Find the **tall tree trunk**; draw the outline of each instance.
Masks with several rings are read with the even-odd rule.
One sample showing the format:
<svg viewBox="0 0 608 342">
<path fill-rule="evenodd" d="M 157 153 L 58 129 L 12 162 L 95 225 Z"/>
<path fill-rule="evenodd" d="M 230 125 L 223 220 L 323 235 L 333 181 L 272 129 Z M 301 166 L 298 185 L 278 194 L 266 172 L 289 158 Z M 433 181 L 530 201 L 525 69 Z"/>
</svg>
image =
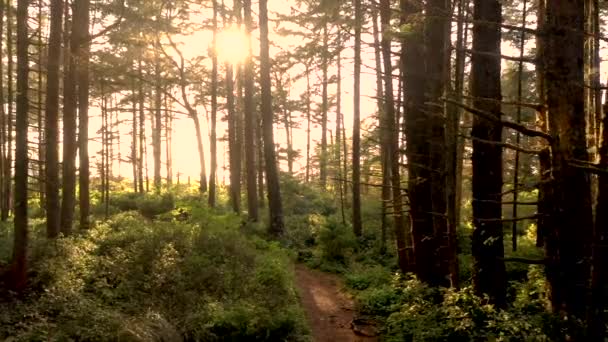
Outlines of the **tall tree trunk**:
<svg viewBox="0 0 608 342">
<path fill-rule="evenodd" d="M 432 237 L 428 245 L 435 249 L 428 254 L 435 256 L 428 281 L 431 285 L 457 286 L 458 271 L 457 267 L 457 250 L 456 225 L 451 226 L 448 220 L 448 193 L 454 193 L 455 184 L 448 182 L 448 170 L 455 172 L 447 164 L 454 165 L 450 158 L 455 159 L 455 153 L 448 158 L 448 147 L 446 139 L 446 126 L 447 114 L 445 105 L 439 106 L 433 104 L 441 103 L 443 97 L 447 94 L 450 77 L 450 49 L 451 22 L 448 17 L 451 12 L 450 0 L 429 0 L 426 4 L 425 40 L 426 54 L 425 58 L 427 81 L 425 104 L 432 104 L 426 106 L 426 110 L 430 115 L 430 147 L 429 164 L 431 171 L 432 220 L 433 224 Z M 456 136 L 455 132 L 450 131 L 452 138 Z M 451 187 L 448 192 L 448 183 Z"/>
<path fill-rule="evenodd" d="M 364 21 L 361 0 L 354 0 L 355 16 L 355 36 L 354 59 L 354 81 L 353 98 L 354 102 L 353 121 L 353 126 L 352 167 L 353 171 L 352 180 L 352 196 L 353 194 L 352 213 L 353 231 L 356 236 L 362 236 L 361 201 L 361 135 L 360 131 L 361 113 L 361 102 L 360 98 L 361 94 L 361 75 L 362 59 L 361 54 L 362 36 L 362 26 Z"/>
<path fill-rule="evenodd" d="M 138 59 L 137 71 L 139 76 L 138 87 L 138 92 L 137 99 L 138 97 L 139 120 L 139 152 L 138 167 L 139 189 L 139 193 L 144 193 L 144 170 L 145 148 L 145 138 L 146 134 L 145 121 L 145 113 L 144 106 L 145 96 L 143 88 L 143 69 L 142 60 Z"/>
<path fill-rule="evenodd" d="M 253 29 L 252 8 L 251 0 L 244 0 L 244 18 L 249 50 L 244 65 L 244 106 L 245 128 L 245 154 L 246 162 L 248 217 L 250 221 L 257 222 L 259 219 L 259 215 L 257 198 L 256 169 L 256 143 L 255 139 L 256 115 L 254 99 L 254 76 L 252 52 L 252 33 Z"/>
<path fill-rule="evenodd" d="M 373 26 L 374 46 L 376 74 L 376 98 L 378 114 L 380 125 L 381 149 L 382 181 L 382 187 L 381 198 L 382 202 L 381 225 L 381 250 L 384 254 L 386 250 L 387 232 L 389 228 L 388 215 L 388 210 L 391 200 L 391 167 L 389 150 L 390 148 L 390 139 L 388 139 L 392 125 L 386 120 L 386 116 L 384 110 L 383 98 L 384 94 L 382 77 L 383 77 L 382 61 L 380 41 L 380 33 L 378 21 L 378 10 L 374 9 L 372 13 Z"/>
<path fill-rule="evenodd" d="M 216 199 L 217 157 L 217 134 L 216 130 L 218 105 L 217 101 L 218 83 L 218 59 L 216 50 L 217 48 L 217 37 L 218 25 L 217 18 L 218 14 L 217 1 L 213 0 L 213 37 L 212 46 L 213 44 L 212 57 L 211 92 L 211 117 L 210 128 L 211 132 L 210 137 L 210 169 L 209 190 L 208 205 L 213 208 L 216 204 Z"/>
<path fill-rule="evenodd" d="M 502 176 L 502 147 L 482 141 L 502 142 L 502 125 L 476 116 L 473 122 L 473 175 L 473 217 L 474 229 L 472 243 L 472 248 L 474 259 L 473 282 L 476 294 L 487 294 L 492 302 L 499 306 L 504 306 L 506 299 L 506 283 L 502 226 L 502 212 L 501 197 L 503 181 Z M 474 107 L 494 115 L 497 119 L 501 119 L 501 86 L 500 79 L 501 65 L 500 54 L 501 32 L 500 25 L 502 21 L 500 0 L 475 0 L 473 40 L 473 45 L 471 91 L 474 98 Z"/>
<path fill-rule="evenodd" d="M 90 41 L 89 32 L 90 17 L 89 13 L 90 5 L 90 0 L 77 0 L 76 13 L 80 18 L 77 28 L 79 45 L 78 50 L 77 80 L 78 84 L 78 120 L 79 127 L 78 131 L 79 157 L 79 183 L 80 229 L 84 230 L 89 228 L 90 202 L 90 174 L 89 151 L 88 147 L 89 139 L 88 131 L 89 115 L 89 75 Z"/>
<path fill-rule="evenodd" d="M 310 71 L 310 67 L 308 61 L 306 64 L 306 108 L 306 112 L 307 128 L 306 133 L 307 133 L 306 156 L 306 171 L 305 178 L 307 184 L 310 183 L 311 167 L 311 122 L 312 118 L 311 99 Z"/>
<path fill-rule="evenodd" d="M 513 197 L 512 216 L 514 220 L 512 223 L 512 250 L 517 251 L 518 234 L 518 221 L 516 220 L 518 216 L 519 182 L 520 156 L 520 152 L 518 149 L 515 153 L 513 180 Z M 523 97 L 523 83 L 522 76 L 524 69 L 523 61 L 526 38 L 525 30 L 527 22 L 527 13 L 528 5 L 527 0 L 523 0 L 522 25 L 522 29 L 520 37 L 520 43 L 519 47 L 520 59 L 518 66 L 517 102 L 521 104 Z M 516 121 L 520 125 L 522 118 L 522 106 L 517 106 Z M 517 132 L 516 135 L 516 145 L 520 147 L 521 141 L 521 133 Z"/>
<path fill-rule="evenodd" d="M 38 23 L 37 36 L 37 44 L 39 44 L 37 51 L 37 62 L 38 66 L 37 79 L 37 97 L 36 110 L 38 141 L 37 145 L 38 151 L 37 171 L 38 173 L 37 188 L 39 195 L 39 206 L 46 216 L 46 203 L 45 189 L 46 185 L 45 181 L 45 139 L 44 135 L 45 129 L 43 125 L 44 119 L 44 112 L 43 67 L 46 47 L 43 41 L 43 10 L 44 4 L 42 0 L 38 0 L 38 11 L 37 19 Z"/>
<path fill-rule="evenodd" d="M 46 161 L 45 175 L 46 185 L 46 200 L 47 238 L 54 238 L 58 236 L 60 229 L 60 222 L 59 175 L 59 153 L 58 149 L 59 143 L 59 87 L 63 15 L 63 0 L 52 0 L 51 5 L 50 12 L 51 10 L 48 61 L 47 70 L 45 127 Z"/>
<path fill-rule="evenodd" d="M 225 65 L 226 71 L 226 83 L 228 120 L 229 151 L 230 167 L 230 198 L 232 209 L 235 213 L 240 213 L 240 164 L 237 159 L 241 148 L 236 143 L 236 117 L 234 87 L 234 75 L 232 65 L 228 64 Z"/>
<path fill-rule="evenodd" d="M 568 2 L 553 0 L 547 0 L 545 32 L 547 37 L 545 54 L 547 106 L 550 132 L 553 138 L 552 146 L 553 202 L 553 226 L 546 236 L 547 272 L 552 307 L 554 311 L 583 318 L 585 313 L 590 266 L 589 262 L 592 233 L 592 210 L 590 184 L 590 178 L 587 172 L 571 165 L 572 160 L 589 161 L 586 143 L 586 126 L 584 90 L 582 86 L 584 82 L 584 34 L 584 1 Z"/>
<path fill-rule="evenodd" d="M 413 22 L 413 33 L 405 38 L 403 42 L 402 62 L 405 80 L 405 92 L 406 96 L 404 104 L 405 119 L 404 123 L 407 140 L 408 182 L 408 193 L 412 226 L 412 234 L 415 257 L 416 273 L 423 281 L 435 284 L 435 254 L 437 249 L 434 231 L 432 184 L 434 180 L 430 161 L 431 151 L 431 144 L 437 143 L 432 137 L 432 120 L 425 105 L 425 90 L 428 76 L 425 71 L 424 36 L 423 37 L 424 27 L 414 19 L 422 14 L 422 8 L 411 5 L 406 1 L 401 1 L 402 12 L 405 17 L 403 22 Z M 388 121 L 386 126 L 390 127 L 392 121 Z M 390 95 L 387 90 L 385 97 Z M 396 157 L 400 155 L 390 155 Z"/>
<path fill-rule="evenodd" d="M 260 74 L 261 96 L 261 108 L 263 129 L 264 151 L 266 178 L 268 193 L 270 223 L 269 224 L 269 233 L 276 237 L 281 236 L 284 232 L 283 210 L 281 196 L 278 167 L 276 161 L 273 128 L 273 117 L 271 83 L 271 70 L 269 50 L 269 40 L 268 17 L 267 0 L 259 0 L 260 49 Z"/>
<path fill-rule="evenodd" d="M 27 283 L 27 257 L 28 235 L 28 164 L 29 160 L 28 155 L 28 83 L 29 73 L 28 50 L 29 44 L 27 23 L 28 19 L 28 0 L 18 0 L 17 5 L 17 100 L 16 122 L 15 181 L 14 201 L 15 205 L 14 224 L 14 243 L 12 288 L 17 291 L 23 290 Z"/>
<path fill-rule="evenodd" d="M 64 48 L 67 55 L 67 62 L 64 73 L 64 88 L 63 129 L 63 152 L 62 175 L 62 184 L 61 227 L 61 232 L 66 236 L 71 235 L 74 215 L 75 203 L 76 177 L 76 168 L 75 163 L 77 148 L 76 132 L 77 128 L 77 74 L 76 70 L 79 49 L 78 30 L 83 25 L 80 23 L 82 19 L 79 15 L 77 6 L 80 6 L 80 1 L 76 1 L 73 8 L 71 31 L 69 39 L 69 44 Z M 66 35 L 70 32 L 66 30 Z M 69 20 L 67 16 L 65 20 Z"/>
<path fill-rule="evenodd" d="M 7 0 L 6 4 L 7 48 L 7 119 L 5 128 L 6 130 L 6 155 L 4 169 L 4 182 L 3 186 L 4 200 L 0 212 L 0 218 L 2 222 L 6 222 L 10 214 L 11 207 L 12 187 L 12 168 L 13 160 L 12 156 L 13 146 L 12 142 L 13 128 L 14 88 L 13 90 L 14 78 L 14 71 L 13 24 L 13 11 L 12 0 Z"/>
<path fill-rule="evenodd" d="M 328 142 L 327 138 L 328 122 L 329 101 L 328 92 L 329 83 L 328 76 L 329 59 L 328 26 L 326 22 L 323 27 L 323 48 L 321 53 L 322 55 L 322 89 L 321 128 L 322 132 L 321 143 L 321 151 L 319 160 L 320 174 L 320 183 L 322 188 L 325 188 L 327 184 L 327 169 L 328 157 L 327 148 Z"/>
<path fill-rule="evenodd" d="M 5 172 L 7 163 L 7 150 L 6 146 L 7 136 L 7 117 L 5 109 L 5 96 L 4 87 L 5 83 L 4 78 L 4 63 L 0 63 L 0 218 L 4 222 L 3 214 L 5 205 L 8 195 L 5 191 L 5 185 L 7 181 Z M 4 0 L 0 0 L 0 58 L 4 60 L 4 24 L 5 8 Z"/>
<path fill-rule="evenodd" d="M 138 193 L 138 176 L 139 172 L 138 163 L 138 123 L 137 116 L 138 118 L 137 103 L 137 96 L 135 80 L 133 78 L 132 93 L 133 98 L 132 103 L 132 115 L 131 146 L 131 157 L 133 177 L 133 191 Z"/>
<path fill-rule="evenodd" d="M 173 159 L 172 155 L 173 151 L 172 144 L 173 127 L 172 102 L 167 94 L 168 90 L 168 86 L 165 86 L 164 92 L 165 122 L 165 137 L 166 151 L 165 149 L 166 157 L 166 177 L 168 188 L 171 189 L 173 184 Z"/>
<path fill-rule="evenodd" d="M 334 147 L 335 149 L 335 165 L 337 178 L 336 182 L 339 194 L 340 210 L 343 224 L 346 224 L 345 205 L 345 189 L 346 191 L 345 183 L 343 178 L 345 177 L 342 173 L 342 158 L 341 137 L 342 129 L 341 125 L 342 121 L 342 46 L 341 32 L 338 29 L 337 48 L 338 48 L 337 57 L 337 70 L 336 107 L 336 135 Z M 290 144 L 289 151 L 291 155 L 292 148 Z M 290 163 L 292 166 L 293 162 Z"/>
<path fill-rule="evenodd" d="M 608 281 L 608 175 L 600 173 L 598 183 L 598 197 L 596 209 L 596 218 L 593 236 L 592 256 L 591 293 L 591 299 L 587 316 L 587 323 L 589 327 L 588 338 L 591 341 L 603 341 L 606 335 L 606 320 L 605 309 L 607 301 L 607 297 L 605 287 Z M 601 142 L 599 166 L 604 169 L 608 168 L 608 90 L 606 93 L 606 101 L 603 108 L 603 121 L 601 129 L 602 133 Z"/>
<path fill-rule="evenodd" d="M 406 224 L 403 213 L 403 201 L 401 187 L 400 167 L 399 163 L 400 143 L 400 132 L 399 128 L 394 126 L 389 135 L 391 139 L 390 148 L 388 152 L 391 157 L 391 165 L 392 197 L 394 224 L 394 230 L 396 238 L 397 246 L 398 261 L 400 269 L 404 273 L 411 271 L 410 259 L 408 255 L 408 237 L 406 231 Z M 384 70 L 384 86 L 385 90 L 384 103 L 387 122 L 395 123 L 395 109 L 393 87 L 392 68 L 392 59 L 391 40 L 388 34 L 384 34 L 381 42 Z M 391 12 L 390 0 L 380 0 L 380 13 L 383 32 L 387 32 L 390 28 Z"/>
<path fill-rule="evenodd" d="M 154 126 L 152 138 L 154 171 L 154 187 L 156 193 L 160 193 L 162 185 L 161 170 L 161 150 L 162 128 L 162 81 L 160 59 L 160 33 L 157 33 L 157 37 L 155 39 L 155 56 L 154 54 L 155 62 L 155 81 L 154 88 L 155 86 L 154 95 L 155 93 L 154 102 Z"/>
</svg>

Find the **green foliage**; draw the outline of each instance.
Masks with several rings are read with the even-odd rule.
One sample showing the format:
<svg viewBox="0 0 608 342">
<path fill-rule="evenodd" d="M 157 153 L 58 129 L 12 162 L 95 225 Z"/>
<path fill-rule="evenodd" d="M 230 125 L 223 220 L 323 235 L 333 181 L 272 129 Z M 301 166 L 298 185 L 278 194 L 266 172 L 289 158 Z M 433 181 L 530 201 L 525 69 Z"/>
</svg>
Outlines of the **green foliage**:
<svg viewBox="0 0 608 342">
<path fill-rule="evenodd" d="M 178 222 L 150 221 L 133 211 L 118 214 L 82 235 L 58 240 L 50 244 L 43 238 L 34 239 L 31 287 L 28 296 L 17 298 L 7 295 L 0 302 L 0 339 L 10 338 L 17 341 L 111 340 L 146 341 L 199 340 L 203 341 L 248 340 L 270 341 L 285 340 L 293 341 L 306 340 L 305 319 L 298 304 L 289 257 L 280 246 L 243 233 L 238 227 L 239 218 L 231 215 L 211 215 L 194 204 L 188 209 L 193 214 L 188 220 Z M 169 207 L 169 200 L 160 197 L 154 199 L 164 210 Z"/>
<path fill-rule="evenodd" d="M 346 264 L 356 245 L 356 240 L 353 234 L 352 229 L 349 225 L 344 224 L 335 217 L 330 217 L 324 225 L 320 228 L 318 235 L 318 243 L 321 259 L 328 262 L 333 262 L 341 264 Z"/>
</svg>

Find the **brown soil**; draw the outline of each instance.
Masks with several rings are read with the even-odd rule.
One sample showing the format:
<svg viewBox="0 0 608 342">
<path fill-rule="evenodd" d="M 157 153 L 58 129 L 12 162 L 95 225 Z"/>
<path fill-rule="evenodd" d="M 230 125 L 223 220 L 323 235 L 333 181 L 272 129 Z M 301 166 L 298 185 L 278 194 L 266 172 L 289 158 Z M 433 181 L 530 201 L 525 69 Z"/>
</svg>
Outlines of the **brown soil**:
<svg viewBox="0 0 608 342">
<path fill-rule="evenodd" d="M 337 276 L 310 269 L 302 265 L 296 265 L 295 269 L 296 279 L 296 283 L 304 309 L 305 309 L 315 342 L 375 342 L 378 338 L 360 336 L 356 335 L 351 328 L 351 323 L 356 314 L 353 301 L 342 291 L 343 287 L 341 279 Z"/>
</svg>

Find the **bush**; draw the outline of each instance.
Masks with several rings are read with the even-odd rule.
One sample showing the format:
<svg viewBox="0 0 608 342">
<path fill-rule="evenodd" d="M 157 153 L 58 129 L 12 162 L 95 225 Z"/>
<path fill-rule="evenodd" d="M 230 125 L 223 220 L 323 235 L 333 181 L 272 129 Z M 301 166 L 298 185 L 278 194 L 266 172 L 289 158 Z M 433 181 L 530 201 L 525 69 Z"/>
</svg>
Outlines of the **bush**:
<svg viewBox="0 0 608 342">
<path fill-rule="evenodd" d="M 308 338 L 304 316 L 299 306 L 289 259 L 285 251 L 276 244 L 247 236 L 238 229 L 238 219 L 231 215 L 222 216 L 208 215 L 202 223 L 147 221 L 137 212 L 126 212 L 115 216 L 106 222 L 90 229 L 85 235 L 61 239 L 52 244 L 44 243 L 44 239 L 33 240 L 34 253 L 30 295 L 0 302 L 0 339 L 20 341 L 102 340 L 160 341 L 182 340 L 219 341 L 223 340 L 298 341 Z"/>
<path fill-rule="evenodd" d="M 350 227 L 344 224 L 334 217 L 330 217 L 324 225 L 320 228 L 318 235 L 318 244 L 321 255 L 321 260 L 329 262 L 336 262 L 345 265 L 353 250 L 356 245 L 356 240 Z"/>
<path fill-rule="evenodd" d="M 161 195 L 147 195 L 142 197 L 137 200 L 136 205 L 139 212 L 145 217 L 151 219 L 155 218 L 158 215 L 169 212 L 174 209 L 175 205 L 173 195 L 168 193 Z"/>
</svg>

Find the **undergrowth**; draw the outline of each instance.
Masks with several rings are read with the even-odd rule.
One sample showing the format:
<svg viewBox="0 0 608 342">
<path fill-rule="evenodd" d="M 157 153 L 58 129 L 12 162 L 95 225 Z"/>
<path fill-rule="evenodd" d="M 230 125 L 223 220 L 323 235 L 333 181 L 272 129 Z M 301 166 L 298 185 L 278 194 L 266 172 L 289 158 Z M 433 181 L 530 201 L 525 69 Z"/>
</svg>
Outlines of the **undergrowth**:
<svg viewBox="0 0 608 342">
<path fill-rule="evenodd" d="M 34 230 L 31 251 L 32 267 L 30 288 L 26 295 L 19 297 L 4 292 L 0 306 L 0 338 L 16 341 L 229 341 L 307 341 L 308 335 L 303 313 L 299 306 L 289 256 L 278 243 L 268 242 L 240 230 L 240 217 L 232 215 L 219 215 L 190 202 L 190 205 L 166 214 L 171 220 L 148 220 L 136 211 L 120 213 L 82 235 L 60 239 L 53 243 L 46 243 L 42 233 Z M 3 230 L 3 237 L 10 233 Z M 179 216 L 187 211 L 187 217 Z"/>
</svg>

